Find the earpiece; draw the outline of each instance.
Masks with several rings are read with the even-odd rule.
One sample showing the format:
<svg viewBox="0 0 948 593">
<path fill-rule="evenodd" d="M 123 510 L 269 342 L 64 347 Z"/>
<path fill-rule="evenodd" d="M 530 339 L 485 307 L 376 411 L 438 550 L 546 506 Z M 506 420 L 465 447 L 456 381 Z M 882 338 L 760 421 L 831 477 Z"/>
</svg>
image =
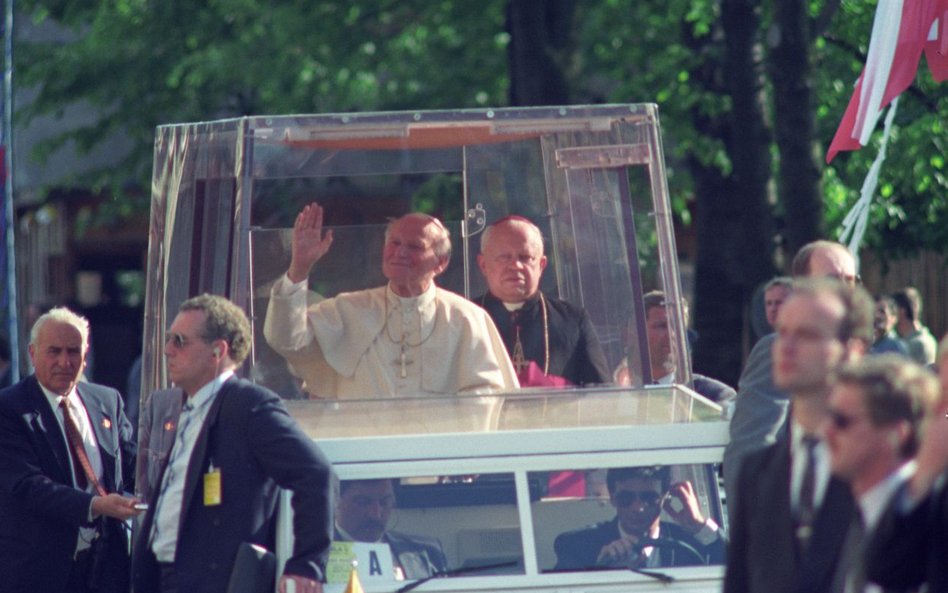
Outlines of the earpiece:
<svg viewBox="0 0 948 593">
<path fill-rule="evenodd" d="M 218 346 L 213 349 L 213 353 L 215 357 L 219 358 L 221 355 L 221 350 Z"/>
</svg>

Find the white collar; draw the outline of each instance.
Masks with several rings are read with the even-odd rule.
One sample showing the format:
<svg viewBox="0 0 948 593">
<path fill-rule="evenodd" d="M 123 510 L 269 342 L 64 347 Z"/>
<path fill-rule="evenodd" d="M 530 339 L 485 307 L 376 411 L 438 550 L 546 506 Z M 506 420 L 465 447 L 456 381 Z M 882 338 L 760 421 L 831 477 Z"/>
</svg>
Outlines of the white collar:
<svg viewBox="0 0 948 593">
<path fill-rule="evenodd" d="M 191 409 L 197 409 L 206 405 L 212 401 L 223 385 L 234 373 L 233 369 L 227 369 L 219 374 L 211 381 L 202 386 L 193 396 L 188 398 L 185 403 L 190 405 Z"/>
<path fill-rule="evenodd" d="M 871 488 L 860 497 L 858 501 L 863 517 L 863 523 L 867 532 L 873 528 L 878 522 L 883 512 L 887 507 L 892 496 L 899 487 L 913 476 L 916 470 L 916 462 L 913 460 L 905 463 Z"/>
<path fill-rule="evenodd" d="M 77 397 L 70 397 L 78 394 L 78 389 L 75 387 L 68 393 L 64 395 L 57 394 L 51 391 L 37 381 L 37 382 L 54 412 L 59 407 L 60 403 L 64 400 L 70 403 L 70 405 L 77 405 L 72 402 L 78 402 L 79 398 Z M 77 404 L 81 406 L 81 401 Z"/>
<path fill-rule="evenodd" d="M 428 288 L 422 294 L 412 297 L 403 297 L 395 293 L 390 284 L 386 285 L 386 297 L 393 308 L 420 309 L 430 304 L 435 301 L 436 286 L 433 280 L 429 284 Z"/>
</svg>

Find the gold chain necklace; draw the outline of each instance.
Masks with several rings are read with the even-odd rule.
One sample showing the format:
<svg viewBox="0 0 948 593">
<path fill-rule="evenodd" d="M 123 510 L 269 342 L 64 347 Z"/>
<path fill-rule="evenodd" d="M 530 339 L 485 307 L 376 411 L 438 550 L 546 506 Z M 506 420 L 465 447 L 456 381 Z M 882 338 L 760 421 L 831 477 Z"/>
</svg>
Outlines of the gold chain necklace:
<svg viewBox="0 0 948 593">
<path fill-rule="evenodd" d="M 543 293 L 539 293 L 543 324 L 544 346 L 544 364 L 543 371 L 545 375 L 549 374 L 550 353 L 549 346 L 549 328 L 547 307 Z M 523 346 L 520 337 L 520 327 L 518 322 L 515 327 L 515 341 L 512 355 L 511 356 L 513 365 L 519 375 L 529 364 L 525 356 Z M 482 306 L 486 301 L 486 293 L 482 299 Z M 520 310 L 515 311 L 519 314 Z"/>
</svg>

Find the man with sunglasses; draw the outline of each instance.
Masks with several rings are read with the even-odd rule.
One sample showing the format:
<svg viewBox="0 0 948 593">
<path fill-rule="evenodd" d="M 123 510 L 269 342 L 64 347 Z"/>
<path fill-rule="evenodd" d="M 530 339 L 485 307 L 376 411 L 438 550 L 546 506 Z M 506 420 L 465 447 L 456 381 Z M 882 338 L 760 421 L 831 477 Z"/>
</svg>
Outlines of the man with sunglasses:
<svg viewBox="0 0 948 593">
<path fill-rule="evenodd" d="M 929 593 L 948 593 L 948 570 L 945 565 L 948 554 L 948 335 L 939 343 L 938 368 L 941 384 L 940 397 L 928 416 L 923 437 L 916 458 L 916 470 L 908 484 L 895 495 L 891 504 L 867 544 L 865 563 L 868 579 L 890 590 L 907 591 L 923 590 Z"/>
<path fill-rule="evenodd" d="M 890 353 L 866 358 L 858 363 L 844 366 L 837 372 L 829 401 L 828 420 L 825 425 L 833 474 L 848 483 L 860 511 L 853 520 L 829 591 L 844 593 L 881 593 L 881 589 L 873 585 L 867 588 L 865 570 L 861 555 L 865 536 L 873 531 L 893 495 L 914 472 L 913 458 L 919 446 L 922 423 L 938 396 L 938 381 L 932 373 L 902 356 Z M 804 590 L 817 592 L 819 588 L 804 586 Z"/>
<path fill-rule="evenodd" d="M 333 230 L 323 231 L 323 208 L 314 202 L 304 207 L 297 217 L 293 229 L 291 262 L 286 274 L 273 285 L 263 332 L 268 343 L 289 362 L 295 373 L 303 379 L 305 391 L 319 398 L 358 398 L 456 394 L 460 392 L 509 391 L 520 387 L 498 330 L 484 310 L 462 297 L 435 285 L 435 278 L 447 269 L 451 252 L 450 235 L 439 219 L 422 213 L 410 213 L 392 221 L 386 229 L 381 269 L 388 282 L 385 286 L 345 293 L 308 305 L 306 285 L 314 265 L 327 254 L 333 241 Z"/>
<path fill-rule="evenodd" d="M 168 374 L 176 388 L 152 394 L 143 410 L 142 444 L 153 449 L 147 458 L 157 460 L 158 468 L 147 474 L 156 476 L 155 488 L 137 536 L 132 565 L 135 593 L 225 593 L 242 544 L 254 544 L 274 551 L 279 490 L 292 492 L 293 546 L 279 582 L 279 593 L 322 593 L 322 573 L 331 540 L 330 466 L 311 438 L 303 432 L 275 393 L 234 375 L 251 350 L 250 324 L 241 308 L 219 296 L 206 294 L 185 300 L 166 335 L 165 352 Z M 156 441 L 168 448 L 154 450 Z"/>
<path fill-rule="evenodd" d="M 766 448 L 746 456 L 738 476 L 736 497 L 727 499 L 732 508 L 724 593 L 785 593 L 816 590 L 830 582 L 855 506 L 847 484 L 830 476 L 829 454 L 821 433 L 827 418 L 832 375 L 842 364 L 860 359 L 872 342 L 874 309 L 872 300 L 864 290 L 830 279 L 795 282 L 794 291 L 778 313 L 776 338 L 773 344 L 773 376 L 775 385 L 791 394 L 787 437 Z M 814 587 L 798 589 L 803 575 Z"/>
<path fill-rule="evenodd" d="M 608 469 L 606 479 L 611 503 L 616 510 L 616 517 L 609 521 L 559 535 L 553 543 L 557 558 L 555 570 L 579 570 L 603 567 L 630 568 L 646 568 L 720 564 L 724 561 L 725 543 L 716 522 L 703 516 L 692 484 L 686 481 L 671 484 L 669 467 L 629 467 Z M 669 522 L 660 520 L 662 509 L 675 521 Z"/>
</svg>

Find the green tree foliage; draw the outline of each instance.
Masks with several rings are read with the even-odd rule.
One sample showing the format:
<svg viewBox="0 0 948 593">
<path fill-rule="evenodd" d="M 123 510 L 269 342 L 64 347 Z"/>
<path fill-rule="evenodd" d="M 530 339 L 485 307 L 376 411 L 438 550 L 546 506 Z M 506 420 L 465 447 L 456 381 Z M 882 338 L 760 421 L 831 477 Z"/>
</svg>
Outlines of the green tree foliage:
<svg viewBox="0 0 948 593">
<path fill-rule="evenodd" d="M 80 149 L 88 149 L 119 128 L 134 140 L 138 148 L 122 163 L 117 163 L 109 180 L 116 186 L 129 177 L 147 181 L 156 124 L 270 113 L 300 113 L 462 107 L 504 104 L 506 97 L 506 37 L 502 2 L 348 0 L 344 2 L 221 0 L 194 2 L 187 0 L 117 0 L 105 2 L 22 2 L 17 7 L 36 21 L 51 19 L 75 32 L 72 41 L 56 43 L 19 43 L 16 53 L 18 84 L 38 87 L 39 97 L 18 115 L 27 118 L 42 113 L 57 113 L 69 102 L 83 98 L 106 113 L 100 123 L 52 139 L 40 149 L 48 152 L 68 138 L 76 140 Z"/>
<path fill-rule="evenodd" d="M 474 107 L 509 103 L 507 1 L 407 0 L 298 1 L 214 0 L 208 2 L 132 0 L 85 2 L 31 0 L 17 3 L 25 18 L 54 21 L 74 32 L 69 42 L 17 44 L 17 83 L 39 89 L 38 99 L 17 115 L 24 118 L 59 112 L 71 101 L 84 99 L 108 114 L 98 123 L 50 140 L 40 147 L 40 158 L 68 138 L 87 150 L 117 129 L 130 136 L 138 147 L 124 161 L 97 175 L 93 184 L 117 187 L 130 178 L 148 182 L 154 126 L 164 123 L 267 113 L 323 112 Z M 695 82 L 695 73 L 721 60 L 724 44 L 720 24 L 722 0 L 670 0 L 664 3 L 617 0 L 556 2 L 572 14 L 574 56 L 553 56 L 563 69 L 573 103 L 655 101 L 661 106 L 675 207 L 687 223 L 694 190 L 687 157 L 730 175 L 733 159 L 721 135 L 704 135 L 695 127 L 696 115 L 712 119 L 726 117 L 733 100 L 725 93 L 727 72 L 716 70 L 717 88 Z M 900 255 L 923 247 L 942 249 L 946 225 L 927 224 L 943 214 L 945 121 L 945 90 L 924 73 L 904 97 L 873 215 L 869 245 Z M 866 55 L 875 7 L 873 3 L 812 0 L 805 4 L 814 35 L 810 41 L 813 92 L 816 115 L 816 151 L 823 152 L 836 129 Z M 828 231 L 832 234 L 854 200 L 877 146 L 842 155 L 822 173 Z M 773 3 L 760 0 L 759 50 L 763 61 L 773 36 Z M 834 16 L 828 24 L 817 21 L 825 13 Z"/>
</svg>

